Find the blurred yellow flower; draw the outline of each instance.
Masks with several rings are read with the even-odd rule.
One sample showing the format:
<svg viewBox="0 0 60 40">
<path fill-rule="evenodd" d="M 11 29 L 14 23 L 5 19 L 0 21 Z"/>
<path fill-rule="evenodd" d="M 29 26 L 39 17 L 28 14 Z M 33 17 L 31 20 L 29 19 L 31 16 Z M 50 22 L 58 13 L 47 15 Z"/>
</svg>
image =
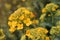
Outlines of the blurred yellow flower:
<svg viewBox="0 0 60 40">
<path fill-rule="evenodd" d="M 31 11 L 30 16 L 30 18 L 34 18 L 35 16 Z"/>
<path fill-rule="evenodd" d="M 12 27 L 15 27 L 17 25 L 17 21 L 12 21 L 11 25 L 12 24 L 11 28 Z"/>
<path fill-rule="evenodd" d="M 52 8 L 52 11 L 56 11 L 56 9 L 54 8 Z"/>
<path fill-rule="evenodd" d="M 17 29 L 14 27 L 12 27 L 8 30 L 12 33 Z"/>
<path fill-rule="evenodd" d="M 8 24 L 10 28 L 9 30 L 10 32 L 14 32 L 16 30 L 15 26 L 16 28 L 17 22 L 18 21 L 14 21 L 10 22 L 9 20 Z"/>
<path fill-rule="evenodd" d="M 38 24 L 40 22 L 37 20 L 33 20 L 32 23 L 34 24 Z"/>
<path fill-rule="evenodd" d="M 44 40 L 50 40 L 49 37 L 45 37 L 47 38 Z"/>
<path fill-rule="evenodd" d="M 30 36 L 30 30 L 27 30 L 26 32 L 26 36 Z"/>
<path fill-rule="evenodd" d="M 50 11 L 56 11 L 56 10 L 59 6 L 58 5 L 53 3 L 50 3 L 46 5 L 45 8 Z"/>
<path fill-rule="evenodd" d="M 12 26 L 12 22 L 10 21 L 8 21 L 8 25 L 11 26 Z"/>
<path fill-rule="evenodd" d="M 26 25 L 26 26 L 30 26 L 32 24 L 32 20 L 31 22 L 30 18 L 27 18 L 27 19 L 23 21 Z"/>
<path fill-rule="evenodd" d="M 23 24 L 17 24 L 17 30 L 23 29 Z"/>
<path fill-rule="evenodd" d="M 55 9 L 59 8 L 59 6 L 57 5 L 55 5 Z"/>
<path fill-rule="evenodd" d="M 42 40 L 44 40 L 45 36 L 43 35 L 41 35 Z"/>
<path fill-rule="evenodd" d="M 37 31 L 40 32 L 41 30 L 40 26 L 38 29 L 37 27 Z"/>
<path fill-rule="evenodd" d="M 44 33 L 47 34 L 48 32 L 47 28 L 46 30 L 45 28 Z"/>
<path fill-rule="evenodd" d="M 35 38 L 30 34 L 30 30 L 26 30 L 26 36 L 30 37 L 31 38 Z"/>
<path fill-rule="evenodd" d="M 20 14 L 21 13 L 28 14 L 32 13 L 27 9 L 28 8 L 22 7 L 20 8 L 13 13 L 19 13 Z"/>
<path fill-rule="evenodd" d="M 26 12 L 24 13 L 26 14 L 30 14 L 31 12 L 27 9 L 26 9 L 22 11 Z"/>
<path fill-rule="evenodd" d="M 24 18 L 24 15 L 22 15 L 18 18 L 21 20 L 25 19 Z"/>
<path fill-rule="evenodd" d="M 46 13 L 47 11 L 46 7 L 45 9 L 44 7 L 42 10 L 42 13 Z"/>
<path fill-rule="evenodd" d="M 41 31 L 45 34 L 49 33 L 48 32 L 48 30 L 44 28 L 40 27 L 38 29 L 37 27 L 37 32 L 41 32 Z"/>
<path fill-rule="evenodd" d="M 9 20 L 13 20 L 14 18 L 12 14 L 9 18 Z"/>
</svg>

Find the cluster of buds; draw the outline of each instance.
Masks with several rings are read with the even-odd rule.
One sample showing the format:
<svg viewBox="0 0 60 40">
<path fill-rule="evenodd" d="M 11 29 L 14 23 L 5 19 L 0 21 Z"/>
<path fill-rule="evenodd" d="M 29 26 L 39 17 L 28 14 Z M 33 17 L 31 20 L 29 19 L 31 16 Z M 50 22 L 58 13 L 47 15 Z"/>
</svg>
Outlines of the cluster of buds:
<svg viewBox="0 0 60 40">
<path fill-rule="evenodd" d="M 46 36 L 46 35 L 48 32 L 48 30 L 44 28 L 40 27 L 32 29 L 29 30 L 26 30 L 26 34 L 25 34 L 27 37 L 32 39 L 33 40 L 39 40 L 37 39 L 48 40 L 46 39 L 50 40 L 49 37 Z"/>
<path fill-rule="evenodd" d="M 33 24 L 38 24 L 38 20 L 33 18 L 35 18 L 35 15 L 30 11 L 26 8 L 24 7 L 22 7 L 20 8 L 10 15 L 9 18 L 8 24 L 10 29 L 8 29 L 12 32 L 13 32 L 17 29 L 18 30 L 25 28 L 22 26 L 29 26 Z"/>
</svg>

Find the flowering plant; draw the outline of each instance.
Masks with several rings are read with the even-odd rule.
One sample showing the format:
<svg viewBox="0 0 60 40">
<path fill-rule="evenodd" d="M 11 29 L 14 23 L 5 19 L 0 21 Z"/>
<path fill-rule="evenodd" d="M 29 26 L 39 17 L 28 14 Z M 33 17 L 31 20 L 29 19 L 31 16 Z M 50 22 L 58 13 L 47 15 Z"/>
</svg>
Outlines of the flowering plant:
<svg viewBox="0 0 60 40">
<path fill-rule="evenodd" d="M 60 40 L 60 5 L 59 0 L 2 0 L 4 1 L 1 0 L 0 2 L 0 6 L 2 10 L 1 9 L 1 14 L 2 16 L 0 22 L 1 22 L 0 33 L 0 40 Z M 2 3 L 3 2 L 5 3 Z"/>
</svg>

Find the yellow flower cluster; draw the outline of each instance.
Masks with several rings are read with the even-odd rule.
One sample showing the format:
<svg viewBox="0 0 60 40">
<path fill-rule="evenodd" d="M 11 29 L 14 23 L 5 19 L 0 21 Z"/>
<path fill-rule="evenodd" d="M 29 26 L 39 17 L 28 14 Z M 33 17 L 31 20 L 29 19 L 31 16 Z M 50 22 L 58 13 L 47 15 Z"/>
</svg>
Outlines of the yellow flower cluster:
<svg viewBox="0 0 60 40">
<path fill-rule="evenodd" d="M 13 32 L 17 29 L 18 30 L 23 29 L 23 27 L 24 25 L 29 26 L 32 24 L 33 24 L 34 21 L 36 21 L 35 24 L 38 23 L 38 20 L 34 20 L 32 21 L 31 19 L 35 18 L 35 15 L 30 11 L 26 8 L 24 7 L 22 7 L 20 8 L 10 15 L 9 19 L 8 24 L 10 27 L 9 31 L 10 30 L 12 32 Z"/>
<path fill-rule="evenodd" d="M 56 11 L 56 10 L 59 6 L 58 5 L 53 3 L 50 3 L 46 5 L 45 8 L 42 9 L 42 13 L 46 13 L 48 11 Z"/>
<path fill-rule="evenodd" d="M 60 35 L 60 26 L 56 26 L 56 28 L 54 25 L 50 31 L 50 34 L 55 35 L 59 35 L 60 37 L 59 33 Z"/>
<path fill-rule="evenodd" d="M 49 40 L 49 37 L 47 37 L 46 36 L 46 35 L 48 32 L 48 30 L 44 28 L 40 27 L 38 28 L 27 30 L 26 31 L 26 36 L 27 36 L 34 39 L 37 38 L 35 39 L 40 38 L 42 38 L 42 40 L 44 39 L 46 37 L 47 40 Z"/>
</svg>

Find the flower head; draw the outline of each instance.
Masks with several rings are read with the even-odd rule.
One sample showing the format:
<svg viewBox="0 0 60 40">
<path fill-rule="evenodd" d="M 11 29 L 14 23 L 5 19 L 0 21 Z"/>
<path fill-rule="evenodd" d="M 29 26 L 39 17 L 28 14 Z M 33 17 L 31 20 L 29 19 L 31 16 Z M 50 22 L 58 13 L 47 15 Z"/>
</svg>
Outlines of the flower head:
<svg viewBox="0 0 60 40">
<path fill-rule="evenodd" d="M 42 13 L 46 13 L 47 11 L 46 7 L 45 9 L 44 7 L 42 10 Z"/>
<path fill-rule="evenodd" d="M 26 26 L 30 26 L 32 24 L 32 20 L 31 22 L 30 18 L 27 18 L 27 19 L 23 21 L 26 25 Z"/>
<path fill-rule="evenodd" d="M 14 27 L 12 27 L 8 30 L 12 33 L 17 29 Z"/>
<path fill-rule="evenodd" d="M 23 29 L 23 24 L 17 24 L 17 30 Z"/>
</svg>

